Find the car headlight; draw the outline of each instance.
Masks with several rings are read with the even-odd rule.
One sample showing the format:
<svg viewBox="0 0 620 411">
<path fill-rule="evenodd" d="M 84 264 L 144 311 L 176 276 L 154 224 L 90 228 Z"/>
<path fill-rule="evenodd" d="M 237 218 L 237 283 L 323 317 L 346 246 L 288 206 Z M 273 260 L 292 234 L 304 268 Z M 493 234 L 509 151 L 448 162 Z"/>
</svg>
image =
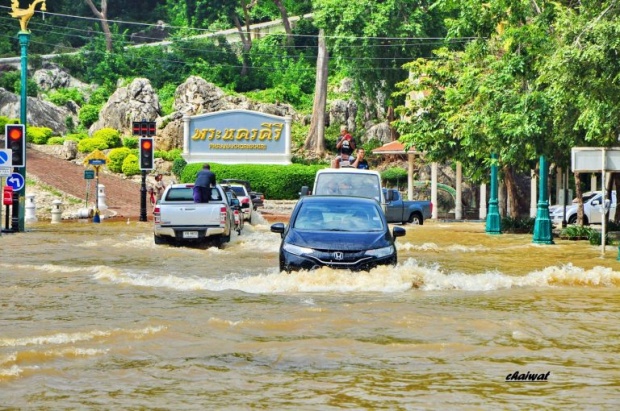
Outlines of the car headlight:
<svg viewBox="0 0 620 411">
<path fill-rule="evenodd" d="M 394 247 L 390 245 L 390 246 L 377 249 L 367 250 L 365 253 L 365 255 L 379 258 L 388 256 L 393 254 L 394 252 Z"/>
<path fill-rule="evenodd" d="M 314 250 L 310 248 L 297 246 L 292 244 L 286 243 L 283 245 L 283 249 L 288 252 L 292 254 L 299 255 L 309 254 L 313 252 Z"/>
</svg>

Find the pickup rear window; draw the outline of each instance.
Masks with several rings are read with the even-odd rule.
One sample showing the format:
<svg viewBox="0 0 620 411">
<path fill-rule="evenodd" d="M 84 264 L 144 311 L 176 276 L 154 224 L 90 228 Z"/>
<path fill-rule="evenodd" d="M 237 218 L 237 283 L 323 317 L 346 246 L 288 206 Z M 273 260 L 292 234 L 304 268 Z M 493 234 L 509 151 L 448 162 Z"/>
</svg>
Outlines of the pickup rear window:
<svg viewBox="0 0 620 411">
<path fill-rule="evenodd" d="M 193 187 L 181 187 L 179 188 L 171 188 L 168 192 L 165 198 L 165 201 L 174 202 L 189 201 L 193 202 Z M 211 193 L 212 201 L 222 201 L 219 190 L 216 188 L 212 188 Z"/>
</svg>

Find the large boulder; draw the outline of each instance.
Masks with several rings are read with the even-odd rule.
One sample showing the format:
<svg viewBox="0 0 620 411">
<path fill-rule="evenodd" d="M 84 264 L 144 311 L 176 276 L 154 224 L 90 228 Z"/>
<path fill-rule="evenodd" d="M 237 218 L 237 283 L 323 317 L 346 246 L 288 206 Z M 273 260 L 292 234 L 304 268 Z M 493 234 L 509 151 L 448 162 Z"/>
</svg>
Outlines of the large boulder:
<svg viewBox="0 0 620 411">
<path fill-rule="evenodd" d="M 71 117 L 76 121 L 72 113 L 66 108 L 56 106 L 52 103 L 28 96 L 27 101 L 27 124 L 32 126 L 47 127 L 53 130 L 55 135 L 63 135 L 67 132 L 66 119 Z M 20 119 L 21 97 L 0 87 L 0 115 Z"/>
<path fill-rule="evenodd" d="M 76 79 L 56 65 L 54 64 L 47 64 L 44 68 L 35 71 L 32 76 L 32 80 L 35 81 L 40 90 L 47 91 L 63 88 L 76 88 L 87 95 L 92 91 L 93 87 Z"/>
<path fill-rule="evenodd" d="M 356 127 L 355 120 L 357 113 L 357 104 L 352 100 L 347 101 L 338 99 L 331 102 L 329 109 L 329 125 L 336 124 L 345 125 L 350 132 L 354 132 Z"/>
<path fill-rule="evenodd" d="M 159 115 L 161 108 L 158 97 L 149 80 L 144 78 L 136 78 L 126 87 L 121 87 L 116 90 L 108 100 L 99 113 L 99 119 L 89 129 L 90 134 L 102 128 L 113 128 L 125 134 L 132 134 L 132 125 L 133 121 L 155 121 Z"/>
<path fill-rule="evenodd" d="M 362 138 L 362 143 L 365 143 L 371 140 L 375 139 L 380 141 L 384 144 L 391 142 L 393 139 L 392 130 L 387 122 L 376 124 L 367 129 Z"/>
</svg>

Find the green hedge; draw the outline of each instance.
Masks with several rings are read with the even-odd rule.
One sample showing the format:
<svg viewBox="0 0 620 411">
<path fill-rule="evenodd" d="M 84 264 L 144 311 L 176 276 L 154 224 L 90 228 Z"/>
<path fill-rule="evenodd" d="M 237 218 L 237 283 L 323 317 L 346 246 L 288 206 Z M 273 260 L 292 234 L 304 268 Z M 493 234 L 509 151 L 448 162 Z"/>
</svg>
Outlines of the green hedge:
<svg viewBox="0 0 620 411">
<path fill-rule="evenodd" d="M 92 134 L 92 138 L 97 139 L 101 139 L 106 142 L 108 148 L 113 148 L 122 147 L 122 141 L 121 136 L 118 130 L 110 128 L 103 128 L 96 131 Z"/>
<path fill-rule="evenodd" d="M 122 166 L 122 170 L 124 174 L 128 176 L 140 174 L 141 172 L 139 165 L 139 161 L 138 157 L 134 154 L 130 154 L 125 157 Z"/>
<path fill-rule="evenodd" d="M 47 127 L 28 126 L 26 130 L 26 137 L 28 142 L 36 144 L 42 145 L 46 144 L 49 138 L 53 136 L 53 130 Z"/>
<path fill-rule="evenodd" d="M 314 178 L 317 171 L 326 167 L 322 165 L 314 165 L 306 166 L 297 164 L 285 165 L 223 164 L 210 163 L 211 169 L 215 174 L 218 182 L 224 179 L 240 179 L 250 181 L 253 190 L 261 192 L 269 199 L 298 199 L 301 186 L 313 187 Z M 197 174 L 202 168 L 203 163 L 195 163 L 186 165 L 180 175 L 180 181 L 186 183 L 194 183 Z"/>
<path fill-rule="evenodd" d="M 108 169 L 113 172 L 118 173 L 122 172 L 123 163 L 125 159 L 128 155 L 132 153 L 132 150 L 126 147 L 119 148 L 115 148 L 110 151 L 107 156 L 108 159 L 107 164 Z"/>
</svg>

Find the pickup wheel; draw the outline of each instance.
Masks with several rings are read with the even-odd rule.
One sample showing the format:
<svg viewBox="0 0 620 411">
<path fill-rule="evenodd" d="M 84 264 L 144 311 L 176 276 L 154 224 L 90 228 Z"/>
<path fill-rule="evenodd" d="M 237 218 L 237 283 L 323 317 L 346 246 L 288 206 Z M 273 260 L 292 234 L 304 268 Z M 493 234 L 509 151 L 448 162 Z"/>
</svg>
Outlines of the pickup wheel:
<svg viewBox="0 0 620 411">
<path fill-rule="evenodd" d="M 164 238 L 160 236 L 154 235 L 154 243 L 157 245 L 167 244 L 167 240 Z"/>
<path fill-rule="evenodd" d="M 217 243 L 219 247 L 221 247 L 226 243 L 230 242 L 231 237 L 229 233 L 229 235 L 225 235 L 221 234 L 217 239 Z"/>
<path fill-rule="evenodd" d="M 409 218 L 408 223 L 410 223 L 414 225 L 423 225 L 423 220 L 422 216 L 418 213 L 412 213 Z"/>
</svg>

